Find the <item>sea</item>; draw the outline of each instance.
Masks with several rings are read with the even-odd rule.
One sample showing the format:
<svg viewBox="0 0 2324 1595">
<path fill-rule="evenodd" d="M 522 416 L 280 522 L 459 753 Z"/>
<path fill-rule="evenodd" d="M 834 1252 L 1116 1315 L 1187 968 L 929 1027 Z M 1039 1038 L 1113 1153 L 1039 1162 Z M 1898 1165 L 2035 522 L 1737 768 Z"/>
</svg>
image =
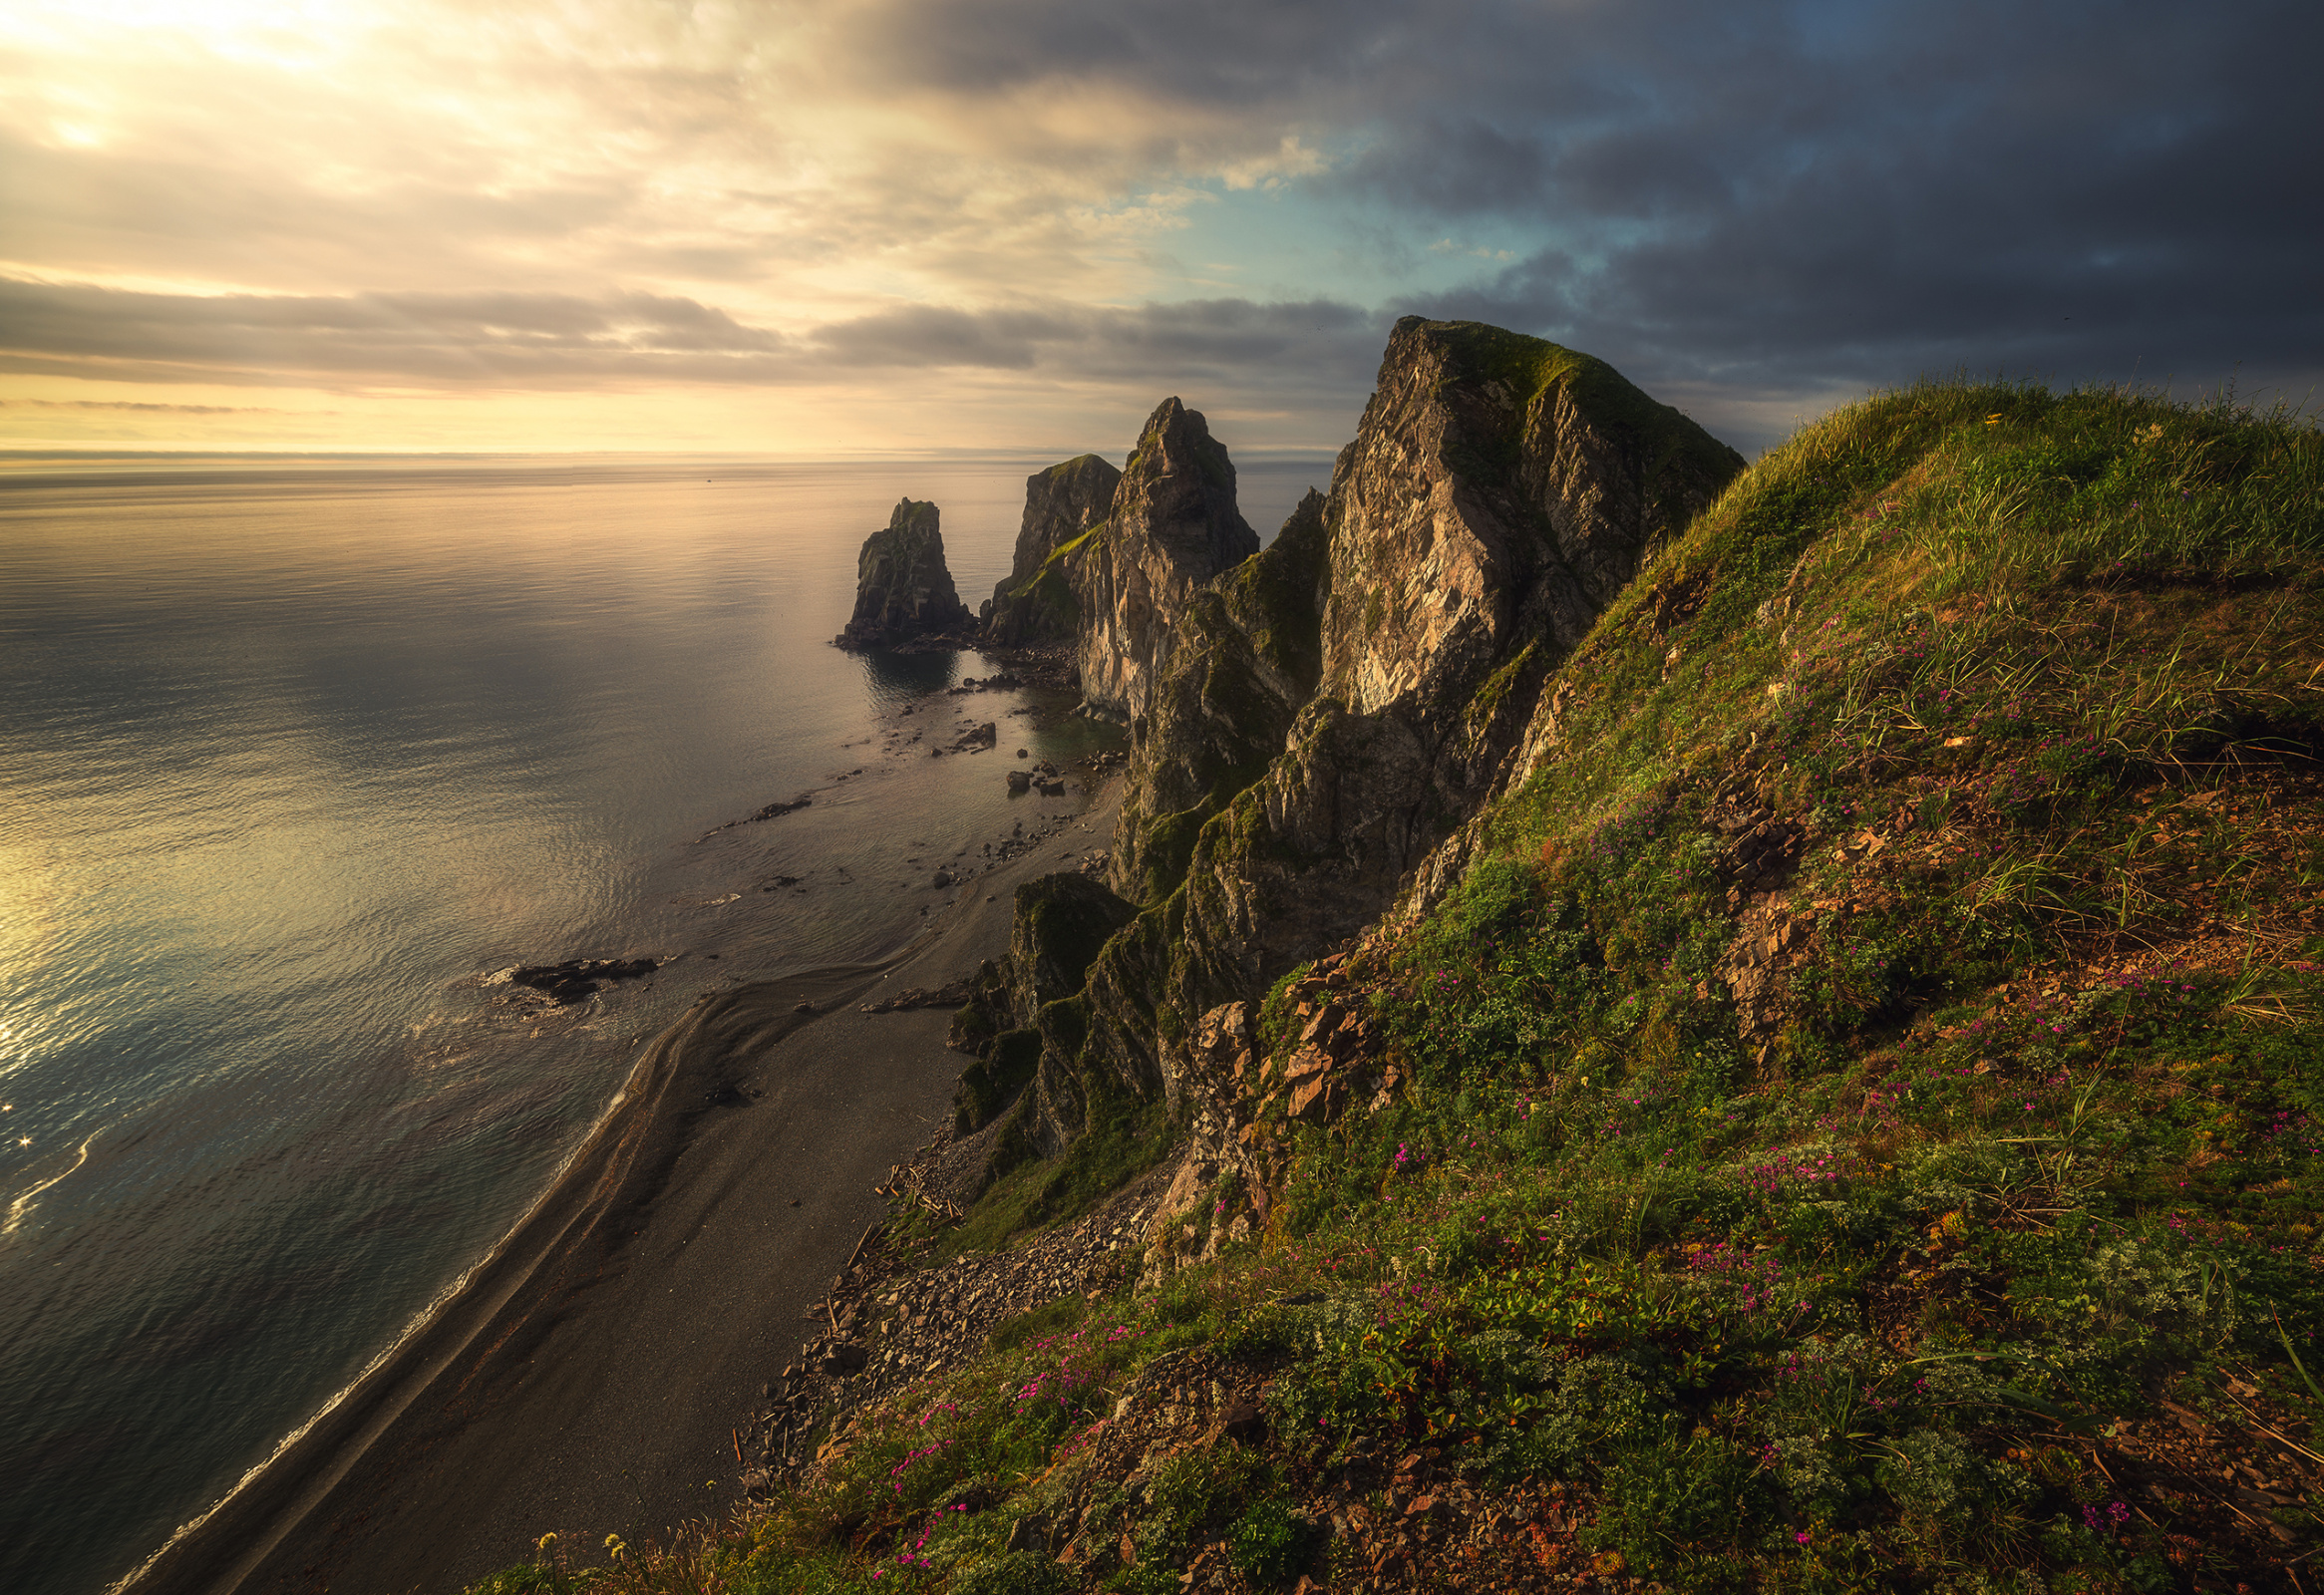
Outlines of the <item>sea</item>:
<svg viewBox="0 0 2324 1595">
<path fill-rule="evenodd" d="M 919 930 L 936 865 L 1043 812 L 1004 791 L 1010 753 L 1072 760 L 1119 735 L 1030 690 L 943 694 L 998 667 L 972 654 L 847 654 L 829 645 L 851 609 L 857 548 L 902 495 L 937 501 L 956 585 L 972 609 L 1007 572 L 1033 458 L 814 464 L 717 456 L 292 459 L 0 459 L 0 1589 L 68 1595 L 105 1591 L 222 1495 L 424 1317 L 539 1196 L 616 1094 L 645 1043 L 709 988 L 891 954 Z M 562 1008 L 507 982 L 515 966 L 650 955 L 662 968 Z M 1319 456 L 1238 460 L 1243 513 L 1265 537 L 1331 465 Z M 959 721 L 997 722 L 1001 758 L 927 758 Z"/>
</svg>

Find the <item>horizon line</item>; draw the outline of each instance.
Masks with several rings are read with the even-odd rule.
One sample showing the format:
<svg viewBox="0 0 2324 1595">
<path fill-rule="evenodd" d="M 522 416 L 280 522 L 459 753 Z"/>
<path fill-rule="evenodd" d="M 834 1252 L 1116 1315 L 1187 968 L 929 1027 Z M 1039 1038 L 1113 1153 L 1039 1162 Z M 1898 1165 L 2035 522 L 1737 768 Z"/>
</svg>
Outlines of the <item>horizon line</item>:
<svg viewBox="0 0 2324 1595">
<path fill-rule="evenodd" d="M 829 453 L 715 450 L 330 450 L 0 448 L 0 464 L 99 461 L 225 461 L 342 462 L 346 461 L 682 460 L 819 464 L 907 462 L 954 459 L 994 459 L 1057 460 L 1105 454 L 1104 450 L 966 446 L 905 451 L 843 451 Z M 1336 456 L 1341 446 L 1317 445 L 1305 446 L 1253 446 L 1231 451 L 1235 458 Z"/>
</svg>

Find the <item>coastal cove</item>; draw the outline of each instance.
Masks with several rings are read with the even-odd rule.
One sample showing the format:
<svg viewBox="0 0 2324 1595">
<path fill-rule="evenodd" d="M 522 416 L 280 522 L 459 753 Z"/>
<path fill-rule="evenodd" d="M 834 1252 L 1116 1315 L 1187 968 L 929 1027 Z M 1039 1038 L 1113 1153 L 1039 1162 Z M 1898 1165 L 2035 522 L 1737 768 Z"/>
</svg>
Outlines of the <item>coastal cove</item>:
<svg viewBox="0 0 2324 1595">
<path fill-rule="evenodd" d="M 133 1567 L 298 1430 L 499 1243 L 585 1139 L 648 1046 L 702 994 L 822 968 L 875 968 L 922 933 L 935 860 L 1079 805 L 1007 796 L 995 758 L 928 760 L 913 708 L 981 668 L 975 658 L 844 656 L 825 641 L 852 586 L 852 548 L 903 488 L 946 502 L 957 565 L 991 580 L 1005 570 L 1029 462 L 820 467 L 745 462 L 526 461 L 27 469 L 0 478 L 0 782 L 6 782 L 0 982 L 1 1285 L 7 1319 L 0 1582 L 91 1593 Z M 516 965 L 652 956 L 660 968 L 572 1005 L 494 981 Z M 1101 745 L 1086 721 L 1035 730 L 1036 697 L 996 692 L 973 699 L 976 715 L 1059 761 Z M 810 805 L 757 823 L 728 824 L 807 794 Z M 1285 469 L 1286 503 L 1316 472 L 1304 461 Z"/>
<path fill-rule="evenodd" d="M 579 1543 L 666 1537 L 689 1520 L 721 1517 L 739 1498 L 727 1451 L 761 1381 L 812 1329 L 812 1305 L 886 1208 L 872 1187 L 949 1114 L 961 1060 L 944 1046 L 950 1012 L 934 1007 L 873 1014 L 867 1006 L 1005 951 L 1014 886 L 1059 864 L 1058 850 L 1044 844 L 984 878 L 906 951 L 878 966 L 816 970 L 704 996 L 645 1052 L 616 1106 L 542 1201 L 430 1321 L 254 1479 L 127 1584 L 130 1591 L 319 1590 L 358 1595 L 455 1588 L 524 1554 L 544 1532 Z M 1066 827 L 1076 841 L 1110 832 L 1113 803 L 1102 800 Z"/>
<path fill-rule="evenodd" d="M 692 834 L 698 910 L 832 891 L 901 930 L 871 955 L 758 966 L 676 995 L 665 950 L 604 938 L 471 977 L 483 1004 L 523 1017 L 671 995 L 615 1106 L 527 1220 L 323 1420 L 129 1585 L 128 1595 L 1262 1595 L 1899 1589 L 2132 1595 L 2301 1589 L 2324 1494 L 2316 1342 L 2324 846 L 2324 439 L 2305 417 L 2117 391 L 1931 381 L 1838 411 L 1755 464 L 1591 355 L 1476 321 L 1398 320 L 1354 438 L 1266 539 L 1251 526 L 1228 446 L 1176 397 L 1155 407 L 1121 468 L 1085 455 L 1031 473 L 1004 579 L 944 535 L 938 502 L 905 491 L 860 543 L 834 660 L 889 685 L 820 784 L 779 788 Z"/>
<path fill-rule="evenodd" d="M 1085 706 L 1129 726 L 1111 846 L 1016 888 L 1007 957 L 979 968 L 947 1039 L 973 1052 L 949 1125 L 879 1183 L 886 1203 L 732 1440 L 749 1509 L 648 1544 L 544 1541 L 467 1595 L 870 1595 L 902 1587 L 976 1595 L 1372 1592 L 2015 1590 L 2107 1595 L 2303 1588 L 2324 1494 L 2315 1348 L 2324 803 L 2320 589 L 2324 441 L 2306 417 L 2117 391 L 1932 381 L 1837 411 L 1755 465 L 1582 352 L 1479 323 L 1402 319 L 1354 439 L 1268 543 L 1249 531 L 1225 450 L 1176 399 L 1157 408 L 1112 489 L 1069 460 L 1036 478 L 1009 579 L 977 621 L 1070 635 Z M 932 528 L 909 499 L 863 547 L 850 643 L 967 636 Z"/>
<path fill-rule="evenodd" d="M 924 0 L 13 1 L 0 24 L 0 1595 L 2324 1595 L 2324 242 L 2323 6 L 1540 4 L 1149 6 Z"/>
</svg>

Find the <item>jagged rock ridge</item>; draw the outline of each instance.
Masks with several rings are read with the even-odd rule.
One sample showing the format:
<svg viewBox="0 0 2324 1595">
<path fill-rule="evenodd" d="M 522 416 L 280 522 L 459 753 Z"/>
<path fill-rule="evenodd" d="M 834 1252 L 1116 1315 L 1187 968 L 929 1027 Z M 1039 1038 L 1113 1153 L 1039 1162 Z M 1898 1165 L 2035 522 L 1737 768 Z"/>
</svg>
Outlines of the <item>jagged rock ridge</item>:
<svg viewBox="0 0 2324 1595">
<path fill-rule="evenodd" d="M 1092 532 L 1105 523 L 1123 474 L 1096 454 L 1085 454 L 1028 477 L 1026 501 L 1009 577 L 1000 582 L 981 611 L 984 641 L 995 646 L 1022 647 L 1074 642 L 1082 609 L 1076 586 L 1077 556 Z"/>
<path fill-rule="evenodd" d="M 1267 551 L 1162 605 L 1118 580 L 1112 607 L 1085 606 L 1081 656 L 1086 695 L 1131 713 L 1134 739 L 1111 885 L 1139 915 L 1096 956 L 1080 993 L 1021 1008 L 1021 983 L 997 978 L 984 987 L 988 1032 L 1036 1031 L 1042 1044 L 1030 1087 L 1009 1115 L 1019 1146 L 1058 1152 L 1118 1101 L 1184 1100 L 1197 1016 L 1254 996 L 1272 979 L 1372 922 L 1424 868 L 1457 869 L 1457 848 L 1430 866 L 1430 855 L 1554 740 L 1527 739 L 1552 671 L 1660 541 L 1676 533 L 1744 468 L 1741 457 L 1589 356 L 1488 326 L 1407 318 L 1396 326 L 1356 438 L 1336 461 L 1329 496 L 1310 495 Z M 1134 523 L 1164 478 L 1182 505 L 1192 490 L 1183 423 L 1177 454 L 1146 447 L 1171 431 L 1175 400 L 1158 412 L 1116 495 L 1112 531 Z"/>
<path fill-rule="evenodd" d="M 1136 721 L 1145 714 L 1155 672 L 1165 661 L 1177 622 L 1201 586 L 1257 551 L 1260 541 L 1235 507 L 1235 473 L 1224 448 L 1210 438 L 1204 418 L 1172 397 L 1154 411 L 1113 493 L 1110 517 L 1082 552 L 1075 582 L 1080 610 L 1077 652 L 1085 706 Z"/>
<path fill-rule="evenodd" d="M 853 615 L 834 643 L 847 648 L 878 647 L 939 633 L 960 631 L 972 624 L 972 616 L 959 598 L 944 556 L 937 504 L 900 498 L 886 527 L 865 539 L 858 558 L 858 589 Z"/>
<path fill-rule="evenodd" d="M 1264 773 L 1321 680 L 1323 656 L 1321 621 L 1329 576 L 1325 497 L 1311 488 L 1270 545 L 1195 594 L 1174 630 L 1173 644 L 1156 677 L 1144 719 L 1133 724 L 1134 754 L 1117 830 L 1113 884 L 1134 901 L 1159 901 L 1183 878 L 1200 825 Z"/>
</svg>

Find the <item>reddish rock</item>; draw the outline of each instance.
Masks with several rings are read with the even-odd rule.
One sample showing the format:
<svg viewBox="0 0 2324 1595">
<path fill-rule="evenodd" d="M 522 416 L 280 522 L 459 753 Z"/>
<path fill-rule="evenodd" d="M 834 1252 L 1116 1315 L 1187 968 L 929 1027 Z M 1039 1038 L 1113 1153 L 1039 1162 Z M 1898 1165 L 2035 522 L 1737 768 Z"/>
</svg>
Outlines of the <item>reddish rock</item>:
<svg viewBox="0 0 2324 1595">
<path fill-rule="evenodd" d="M 1329 1077 L 1319 1077 L 1295 1088 L 1290 1097 L 1289 1114 L 1292 1118 L 1305 1122 L 1324 1123 L 1336 1119 L 1344 1103 L 1345 1089 L 1341 1083 Z"/>
<path fill-rule="evenodd" d="M 1303 1029 L 1300 1039 L 1303 1045 L 1314 1045 L 1339 1030 L 1347 1018 L 1346 1012 L 1338 1003 L 1326 1003 L 1313 1017 Z"/>
<path fill-rule="evenodd" d="M 1330 1055 L 1313 1047 L 1301 1047 L 1284 1062 L 1282 1073 L 1284 1083 L 1294 1086 L 1330 1071 L 1334 1062 Z"/>
</svg>

